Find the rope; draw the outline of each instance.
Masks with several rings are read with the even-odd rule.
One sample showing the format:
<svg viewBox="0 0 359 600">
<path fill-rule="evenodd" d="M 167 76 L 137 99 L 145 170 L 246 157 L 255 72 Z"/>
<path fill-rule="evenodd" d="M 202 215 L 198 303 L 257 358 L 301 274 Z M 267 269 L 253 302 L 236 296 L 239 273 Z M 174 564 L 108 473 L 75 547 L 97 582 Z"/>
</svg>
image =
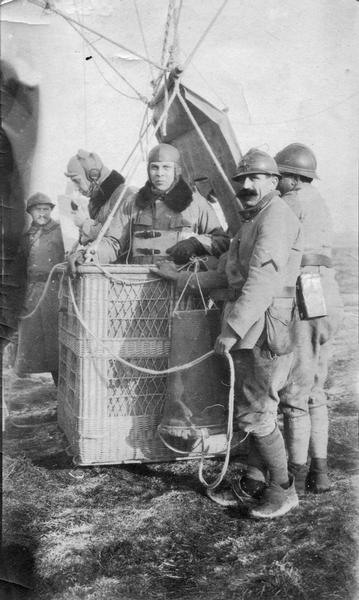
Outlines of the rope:
<svg viewBox="0 0 359 600">
<path fill-rule="evenodd" d="M 165 28 L 164 39 L 162 48 L 161 61 L 162 68 L 164 68 L 165 62 L 165 57 L 168 45 L 168 41 L 169 33 L 171 22 L 173 11 L 173 0 L 169 0 L 167 15 L 166 25 Z"/>
<path fill-rule="evenodd" d="M 205 30 L 195 46 L 189 55 L 183 67 L 184 71 L 186 69 L 195 54 L 212 27 L 215 22 L 224 8 L 228 1 L 229 0 L 224 0 L 224 1 L 218 10 Z"/>
<path fill-rule="evenodd" d="M 239 200 L 236 196 L 236 193 L 226 174 L 223 169 L 216 156 L 213 152 L 208 142 L 199 126 L 197 122 L 194 118 L 190 110 L 186 101 L 180 93 L 177 94 L 179 100 L 188 116 L 195 128 L 204 145 L 209 153 L 217 168 L 228 188 L 236 199 L 239 207 L 243 210 L 243 207 Z"/>
<path fill-rule="evenodd" d="M 124 280 L 114 275 L 113 274 L 98 263 L 93 263 L 93 266 L 97 267 L 104 275 L 110 279 L 115 281 L 124 285 L 141 284 L 153 283 L 158 281 L 157 277 L 152 279 L 140 280 Z"/>
<path fill-rule="evenodd" d="M 203 474 L 205 453 L 206 451 L 204 447 L 204 433 L 202 429 L 202 440 L 203 450 L 198 474 L 200 482 L 208 489 L 213 490 L 218 487 L 223 480 L 228 468 L 230 457 L 231 444 L 233 436 L 233 425 L 234 403 L 234 386 L 235 380 L 233 359 L 229 352 L 226 350 L 225 355 L 229 364 L 230 374 L 229 404 L 228 411 L 228 416 L 226 440 L 226 452 L 224 462 L 220 473 L 216 479 L 211 483 L 206 481 Z"/>
<path fill-rule="evenodd" d="M 84 40 L 102 59 L 131 89 L 136 93 L 137 97 L 130 96 L 114 88 L 117 91 L 130 99 L 139 100 L 147 104 L 148 100 L 145 96 L 141 95 L 135 87 L 119 72 L 102 52 L 96 47 L 94 43 L 89 40 L 71 21 L 69 24 L 80 36 Z M 101 71 L 99 69 L 100 73 L 107 83 L 113 87 L 105 78 Z"/>
<path fill-rule="evenodd" d="M 64 262 L 63 263 L 59 263 L 52 268 L 49 274 L 47 279 L 42 293 L 34 309 L 29 313 L 20 317 L 21 321 L 29 318 L 33 316 L 36 312 L 40 306 L 44 299 L 46 295 L 51 282 L 51 278 L 56 269 L 61 266 L 62 267 L 68 265 L 66 264 L 68 263 Z M 64 276 L 64 272 L 62 275 L 62 280 Z"/>
<path fill-rule="evenodd" d="M 75 19 L 53 7 L 48 5 L 48 3 L 44 4 L 37 0 L 29 0 L 27 1 L 43 9 L 48 9 L 65 19 L 69 23 L 73 23 L 106 41 L 145 61 L 151 64 L 161 71 L 165 71 L 165 69 L 151 59 L 147 59 L 146 57 L 141 54 L 130 49 L 116 41 L 108 37 L 89 27 L 82 24 Z"/>
<path fill-rule="evenodd" d="M 134 0 L 134 3 L 138 22 L 146 55 L 149 66 L 150 73 L 152 80 L 154 77 L 154 73 L 150 59 L 148 48 L 145 37 L 141 19 L 140 14 L 138 9 L 137 0 Z"/>
<path fill-rule="evenodd" d="M 84 320 L 81 315 L 75 300 L 72 284 L 69 278 L 68 282 L 71 299 L 76 316 L 80 323 L 87 333 L 89 333 L 92 337 L 106 352 L 106 357 L 117 361 L 128 367 L 140 372 L 152 375 L 162 375 L 179 372 L 185 370 L 186 370 L 203 362 L 214 354 L 214 349 L 201 356 L 185 364 L 158 371 L 132 364 L 121 357 L 115 355 L 110 352 L 102 341 L 93 334 Z"/>
<path fill-rule="evenodd" d="M 128 182 L 131 178 L 135 172 L 142 158 L 141 155 L 135 163 L 122 190 L 120 195 L 107 217 L 105 222 L 102 227 L 96 239 L 93 243 L 90 250 L 90 254 L 95 254 L 99 243 L 100 243 L 109 227 L 112 220 L 123 198 L 125 193 L 129 186 Z M 158 121 L 153 131 L 151 132 L 150 139 L 156 134 L 166 116 L 169 109 L 175 98 L 178 94 L 179 84 L 180 79 L 177 79 L 175 83 L 174 89 L 166 107 Z"/>
</svg>

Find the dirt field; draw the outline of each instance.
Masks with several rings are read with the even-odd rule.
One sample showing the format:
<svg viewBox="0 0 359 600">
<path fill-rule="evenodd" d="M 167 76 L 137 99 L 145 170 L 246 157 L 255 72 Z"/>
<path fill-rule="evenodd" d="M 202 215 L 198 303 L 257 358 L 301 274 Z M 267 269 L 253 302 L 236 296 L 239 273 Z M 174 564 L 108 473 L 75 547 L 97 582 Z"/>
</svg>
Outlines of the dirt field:
<svg viewBox="0 0 359 600">
<path fill-rule="evenodd" d="M 298 508 L 281 519 L 271 522 L 256 522 L 242 517 L 234 510 L 222 510 L 205 498 L 197 476 L 198 462 L 82 468 L 75 468 L 67 449 L 67 443 L 56 424 L 56 392 L 49 376 L 44 375 L 23 379 L 15 378 L 5 363 L 5 395 L 10 411 L 3 443 L 3 509 L 3 552 L 6 558 L 7 578 L 22 585 L 1 584 L 0 595 L 2 599 L 30 598 L 34 600 L 133 600 L 138 599 L 265 600 L 354 600 L 359 598 L 356 574 L 358 567 L 358 409 L 356 391 L 358 331 L 357 249 L 337 249 L 335 253 L 339 281 L 345 304 L 345 320 L 335 340 L 327 388 L 331 418 L 329 462 L 333 487 L 329 493 L 321 495 L 306 495 Z M 221 465 L 220 460 L 209 460 L 206 473 L 213 477 Z M 232 461 L 228 475 L 238 473 L 242 463 Z"/>
</svg>

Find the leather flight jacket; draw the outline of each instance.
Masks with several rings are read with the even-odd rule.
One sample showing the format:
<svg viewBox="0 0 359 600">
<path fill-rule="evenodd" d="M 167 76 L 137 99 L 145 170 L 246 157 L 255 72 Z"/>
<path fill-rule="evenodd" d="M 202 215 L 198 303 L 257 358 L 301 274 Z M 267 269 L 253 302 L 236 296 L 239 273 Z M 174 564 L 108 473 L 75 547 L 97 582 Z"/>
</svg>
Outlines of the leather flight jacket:
<svg viewBox="0 0 359 600">
<path fill-rule="evenodd" d="M 167 249 L 175 245 L 179 242 L 194 236 L 195 235 L 193 231 L 186 231 L 174 229 L 169 230 L 147 229 L 139 230 L 135 227 L 132 237 L 132 262 L 139 264 L 150 264 L 161 258 L 168 258 Z"/>
</svg>

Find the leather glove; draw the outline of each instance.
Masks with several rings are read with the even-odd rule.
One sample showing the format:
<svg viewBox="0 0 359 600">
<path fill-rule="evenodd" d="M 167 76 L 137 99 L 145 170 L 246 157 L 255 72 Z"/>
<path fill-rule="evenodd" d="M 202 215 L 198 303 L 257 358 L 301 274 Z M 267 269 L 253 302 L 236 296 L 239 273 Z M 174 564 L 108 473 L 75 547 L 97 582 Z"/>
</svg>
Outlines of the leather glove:
<svg viewBox="0 0 359 600">
<path fill-rule="evenodd" d="M 173 262 L 167 261 L 157 263 L 156 267 L 151 268 L 150 270 L 161 277 L 170 280 L 175 281 L 179 278 L 179 274 Z"/>
<path fill-rule="evenodd" d="M 84 249 L 80 249 L 70 254 L 68 258 L 68 266 L 67 268 L 69 276 L 73 278 L 77 275 L 77 266 L 84 264 L 85 260 L 85 251 Z"/>
<path fill-rule="evenodd" d="M 189 261 L 190 257 L 194 255 L 196 256 L 203 255 L 205 251 L 201 243 L 194 236 L 189 238 L 181 241 L 166 250 L 166 253 L 170 255 L 174 262 L 178 264 L 184 264 Z"/>
</svg>

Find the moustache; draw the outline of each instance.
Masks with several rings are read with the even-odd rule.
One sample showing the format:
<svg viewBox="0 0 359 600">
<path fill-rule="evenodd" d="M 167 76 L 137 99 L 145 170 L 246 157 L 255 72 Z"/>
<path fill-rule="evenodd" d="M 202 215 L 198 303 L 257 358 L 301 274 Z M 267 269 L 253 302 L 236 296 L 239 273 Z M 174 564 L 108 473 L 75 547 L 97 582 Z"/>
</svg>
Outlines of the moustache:
<svg viewBox="0 0 359 600">
<path fill-rule="evenodd" d="M 247 189 L 242 189 L 244 190 L 240 190 L 237 194 L 238 197 L 240 198 L 253 197 L 251 196 L 255 197 L 257 196 L 257 192 L 253 190 Z"/>
</svg>

